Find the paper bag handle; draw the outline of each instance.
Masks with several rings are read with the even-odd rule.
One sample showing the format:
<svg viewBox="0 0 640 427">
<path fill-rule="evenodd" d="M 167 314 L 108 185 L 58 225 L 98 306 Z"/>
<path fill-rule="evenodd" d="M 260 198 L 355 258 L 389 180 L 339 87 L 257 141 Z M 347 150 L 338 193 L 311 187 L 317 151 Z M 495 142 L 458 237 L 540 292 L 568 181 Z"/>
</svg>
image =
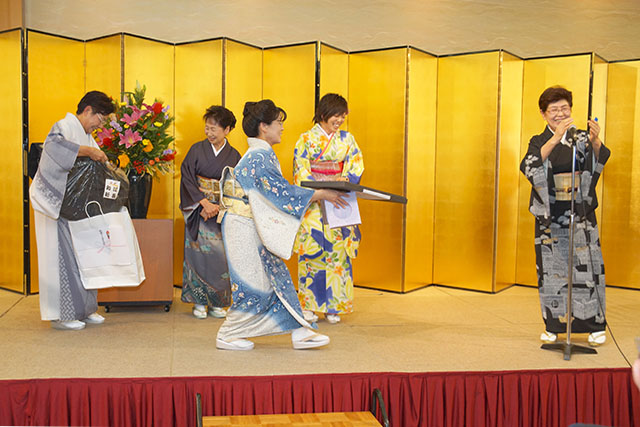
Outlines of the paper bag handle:
<svg viewBox="0 0 640 427">
<path fill-rule="evenodd" d="M 104 216 L 104 213 L 99 202 L 95 201 L 89 201 L 85 206 L 85 212 L 88 218 L 92 218 L 91 217 L 88 212 L 88 207 L 89 205 L 94 203 L 98 205 L 100 212 L 101 215 Z"/>
<path fill-rule="evenodd" d="M 99 202 L 95 201 L 89 201 L 85 206 L 85 212 L 89 220 L 90 225 L 93 217 L 90 216 L 88 212 L 88 206 L 93 203 L 97 204 L 99 208 L 100 212 L 100 214 L 104 222 L 104 224 L 107 224 L 104 213 L 101 206 Z M 97 217 L 98 215 L 94 216 Z"/>
</svg>

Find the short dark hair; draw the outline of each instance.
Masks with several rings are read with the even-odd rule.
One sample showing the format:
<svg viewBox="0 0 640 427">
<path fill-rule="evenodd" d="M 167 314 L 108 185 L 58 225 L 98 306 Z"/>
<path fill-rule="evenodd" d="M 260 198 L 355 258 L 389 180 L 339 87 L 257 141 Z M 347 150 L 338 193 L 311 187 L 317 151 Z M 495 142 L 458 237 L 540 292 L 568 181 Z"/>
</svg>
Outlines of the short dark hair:
<svg viewBox="0 0 640 427">
<path fill-rule="evenodd" d="M 569 104 L 570 107 L 572 107 L 572 92 L 561 86 L 553 86 L 546 89 L 541 95 L 538 102 L 540 110 L 545 113 L 549 104 L 557 102 L 561 100 L 566 100 Z"/>
<path fill-rule="evenodd" d="M 215 121 L 218 125 L 224 129 L 229 128 L 234 129 L 237 121 L 233 112 L 222 106 L 213 105 L 208 108 L 203 116 L 205 122 L 211 119 Z"/>
<path fill-rule="evenodd" d="M 321 99 L 317 106 L 315 114 L 313 119 L 314 123 L 326 122 L 330 118 L 336 115 L 348 114 L 348 104 L 344 97 L 338 94 L 332 93 L 326 93 Z"/>
<path fill-rule="evenodd" d="M 246 102 L 243 111 L 243 120 L 242 124 L 245 134 L 249 137 L 257 137 L 259 134 L 259 127 L 260 123 L 270 124 L 281 117 L 283 121 L 286 120 L 287 116 L 286 112 L 281 108 L 276 106 L 272 100 L 268 99 L 265 99 L 258 102 Z"/>
<path fill-rule="evenodd" d="M 85 94 L 78 104 L 76 114 L 82 114 L 86 107 L 90 106 L 94 114 L 108 115 L 114 112 L 115 108 L 112 99 L 104 93 L 99 91 L 90 91 Z"/>
</svg>

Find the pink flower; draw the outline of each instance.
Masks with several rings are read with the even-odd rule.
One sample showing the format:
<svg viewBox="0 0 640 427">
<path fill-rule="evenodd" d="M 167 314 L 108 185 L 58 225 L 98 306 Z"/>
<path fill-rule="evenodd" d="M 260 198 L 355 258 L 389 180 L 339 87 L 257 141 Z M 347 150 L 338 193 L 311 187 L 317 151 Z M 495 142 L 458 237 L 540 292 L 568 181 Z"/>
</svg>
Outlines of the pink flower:
<svg viewBox="0 0 640 427">
<path fill-rule="evenodd" d="M 135 143 L 142 140 L 142 138 L 138 132 L 134 132 L 130 129 L 127 129 L 124 133 L 120 140 L 119 145 L 123 145 L 123 144 L 127 147 L 125 148 L 129 148 L 134 145 L 135 145 Z"/>
<path fill-rule="evenodd" d="M 136 106 L 131 106 L 132 110 L 133 110 L 131 114 L 131 115 L 125 113 L 122 118 L 121 121 L 130 126 L 134 126 L 143 114 Z"/>
<path fill-rule="evenodd" d="M 109 128 L 110 129 L 105 129 L 103 128 L 96 134 L 98 143 L 101 147 L 105 138 L 108 139 L 112 140 L 113 138 L 113 129 Z"/>
</svg>

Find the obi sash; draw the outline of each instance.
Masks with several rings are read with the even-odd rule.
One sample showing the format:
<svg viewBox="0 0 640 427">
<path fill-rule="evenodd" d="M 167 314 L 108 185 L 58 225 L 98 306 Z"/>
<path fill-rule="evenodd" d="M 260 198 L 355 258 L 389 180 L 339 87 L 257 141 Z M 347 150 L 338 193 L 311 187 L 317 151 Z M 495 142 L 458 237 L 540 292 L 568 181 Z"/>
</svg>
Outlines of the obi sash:
<svg viewBox="0 0 640 427">
<path fill-rule="evenodd" d="M 220 198 L 220 181 L 211 178 L 207 178 L 197 175 L 198 186 L 203 193 L 205 197 L 208 201 L 212 203 L 217 204 Z"/>
<path fill-rule="evenodd" d="M 311 174 L 314 180 L 319 181 L 329 181 L 334 180 L 341 175 L 343 170 L 344 162 L 328 161 L 310 161 L 311 170 Z"/>
<path fill-rule="evenodd" d="M 571 185 L 571 172 L 565 173 L 558 173 L 553 175 L 556 195 L 556 200 L 561 201 L 570 201 L 572 192 Z M 575 183 L 574 191 L 578 191 L 580 187 L 580 173 L 576 171 L 575 176 Z"/>
<path fill-rule="evenodd" d="M 233 175 L 234 168 L 228 166 L 224 168 L 220 181 L 220 210 L 216 222 L 221 223 L 224 216 L 227 212 L 249 218 L 253 217 L 250 206 L 248 202 L 248 198 L 240 185 L 235 179 Z"/>
</svg>

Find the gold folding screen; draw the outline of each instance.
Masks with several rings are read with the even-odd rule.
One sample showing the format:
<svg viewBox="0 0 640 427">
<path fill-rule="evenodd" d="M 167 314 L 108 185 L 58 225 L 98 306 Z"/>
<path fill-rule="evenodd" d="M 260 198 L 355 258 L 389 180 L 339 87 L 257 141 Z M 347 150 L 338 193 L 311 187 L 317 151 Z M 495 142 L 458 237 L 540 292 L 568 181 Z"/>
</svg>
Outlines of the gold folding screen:
<svg viewBox="0 0 640 427">
<path fill-rule="evenodd" d="M 506 52 L 500 52 L 500 63 L 498 96 L 499 123 L 496 156 L 497 171 L 495 175 L 497 180 L 496 185 L 496 194 L 494 200 L 495 210 L 494 241 L 495 248 L 493 257 L 494 267 L 494 282 L 492 291 L 499 291 L 515 283 L 516 264 L 518 197 L 521 122 L 522 110 L 522 85 L 524 60 Z"/>
<path fill-rule="evenodd" d="M 408 56 L 408 112 L 406 121 L 407 131 L 405 161 L 406 166 L 405 179 L 406 195 L 409 201 L 405 210 L 404 248 L 405 252 L 404 267 L 405 271 L 402 291 L 406 292 L 433 283 L 433 252 L 435 171 L 437 86 L 438 78 L 438 60 L 434 56 L 409 47 Z"/>
<path fill-rule="evenodd" d="M 601 128 L 600 137 L 606 143 L 607 139 L 606 132 L 607 90 L 608 70 L 609 64 L 603 59 L 597 55 L 592 54 L 591 77 L 591 96 L 590 101 L 592 110 L 588 112 L 591 118 L 597 119 Z M 603 191 L 604 188 L 603 183 L 605 182 L 604 176 L 595 189 L 599 201 L 603 201 L 604 194 Z M 602 209 L 596 209 L 596 219 L 598 224 L 602 224 Z"/>
<path fill-rule="evenodd" d="M 174 104 L 174 45 L 129 35 L 125 35 L 123 46 L 123 78 L 125 91 L 133 91 L 137 83 L 147 86 L 147 97 L 145 101 L 150 104 L 155 98 L 160 99 L 170 106 Z M 152 194 L 147 218 L 173 218 L 174 210 L 174 188 L 173 183 L 174 177 L 166 174 L 153 182 Z M 172 107 L 168 112 L 175 115 L 175 111 Z"/>
<path fill-rule="evenodd" d="M 293 152 L 295 144 L 301 134 L 312 127 L 312 120 L 315 109 L 315 94 L 316 42 L 303 44 L 264 49 L 263 54 L 263 98 L 270 99 L 278 106 L 284 109 L 287 113 L 287 119 L 284 124 L 284 130 L 281 143 L 275 146 L 274 149 L 279 159 L 284 177 L 288 180 L 292 181 L 293 159 Z M 297 257 L 295 253 L 286 263 L 294 282 L 297 283 Z"/>
<path fill-rule="evenodd" d="M 85 80 L 86 78 L 85 89 L 86 92 L 93 90 L 101 91 L 119 100 L 122 89 L 122 62 L 121 47 L 124 35 L 117 34 L 87 41 L 85 44 Z"/>
<path fill-rule="evenodd" d="M 64 117 L 67 112 L 75 113 L 78 103 L 84 94 L 85 86 L 84 57 L 84 45 L 83 41 L 30 31 L 27 31 L 28 79 L 29 113 L 29 142 L 43 142 L 53 124 Z M 33 223 L 33 212 L 31 208 L 31 235 L 30 239 L 31 281 L 30 292 L 38 292 L 38 276 L 37 253 Z"/>
<path fill-rule="evenodd" d="M 28 38 L 29 114 L 29 142 L 43 142 L 53 124 L 64 117 L 67 112 L 76 113 L 77 105 L 84 93 L 85 88 L 84 67 L 84 45 L 83 41 L 30 31 L 26 33 Z"/>
<path fill-rule="evenodd" d="M 493 278 L 494 204 L 498 118 L 499 51 L 493 52 L 453 56 L 439 59 L 438 83 L 435 222 L 434 251 L 434 283 L 476 290 L 491 291 Z"/>
<path fill-rule="evenodd" d="M 2 188 L 2 201 L 0 205 L 0 221 L 3 225 L 3 242 L 0 246 L 0 288 L 8 289 L 19 292 L 25 292 L 23 276 L 23 245 L 23 179 L 22 116 L 22 30 L 14 30 L 0 33 L 0 100 L 0 118 L 0 133 L 3 137 L 0 143 L 0 149 L 3 154 L 3 166 L 0 172 L 0 188 Z"/>
<path fill-rule="evenodd" d="M 397 194 L 404 194 L 406 117 L 407 47 L 384 50 L 352 53 L 349 56 L 349 131 L 353 134 L 363 153 L 365 169 L 362 184 Z M 403 205 L 362 200 L 359 205 L 362 222 L 361 228 L 362 240 L 358 256 L 354 262 L 354 278 L 356 285 L 392 291 L 401 291 L 403 280 Z"/>
<path fill-rule="evenodd" d="M 263 49 L 232 40 L 226 39 L 225 44 L 224 98 L 225 106 L 233 112 L 237 120 L 236 129 L 229 134 L 228 140 L 242 155 L 248 148 L 245 135 L 242 129 L 243 110 L 245 102 L 262 100 L 263 84 Z"/>
<path fill-rule="evenodd" d="M 316 43 L 306 43 L 299 45 L 287 46 L 265 49 L 263 53 L 263 98 L 270 99 L 277 105 L 287 111 L 287 119 L 284 125 L 284 130 L 281 143 L 274 148 L 280 162 L 284 176 L 290 181 L 292 177 L 293 161 L 293 150 L 296 142 L 301 134 L 311 128 L 314 111 L 316 55 Z"/>
<path fill-rule="evenodd" d="M 218 39 L 193 43 L 175 45 L 175 96 L 172 108 L 175 115 L 175 147 L 177 151 L 173 181 L 173 209 L 174 227 L 173 254 L 174 264 L 173 283 L 182 283 L 182 271 L 184 247 L 184 220 L 180 207 L 180 168 L 182 161 L 193 143 L 205 139 L 203 116 L 208 106 L 222 104 L 223 46 L 223 39 Z"/>
<path fill-rule="evenodd" d="M 612 285 L 640 289 L 640 264 L 637 257 L 640 252 L 640 95 L 640 60 L 609 63 L 607 98 L 607 122 L 605 142 L 612 151 L 611 156 L 604 170 L 604 196 L 600 201 L 603 218 L 600 225 L 602 249 L 604 258 L 607 284 Z"/>
<path fill-rule="evenodd" d="M 179 164 L 192 143 L 204 137 L 202 115 L 207 105 L 222 104 L 234 111 L 239 123 L 228 139 L 243 154 L 247 142 L 241 128 L 243 102 L 270 97 L 289 113 L 282 142 L 276 149 L 286 178 L 291 179 L 293 147 L 300 134 L 310 128 L 316 100 L 327 92 L 337 92 L 349 99 L 350 115 L 345 125 L 362 147 L 365 161 L 363 184 L 408 196 L 408 206 L 361 201 L 363 243 L 354 265 L 356 285 L 403 293 L 433 283 L 494 293 L 514 283 L 536 285 L 532 216 L 528 211 L 530 186 L 517 169 L 531 136 L 544 130 L 536 100 L 544 88 L 559 83 L 574 92 L 573 116 L 579 128 L 585 129 L 588 112 L 599 119 L 603 138 L 613 153 L 598 190 L 601 207 L 597 211 L 609 284 L 639 288 L 640 269 L 634 261 L 639 232 L 636 168 L 640 108 L 637 98 L 639 61 L 608 63 L 597 55 L 585 54 L 524 60 L 502 51 L 439 57 L 408 47 L 349 53 L 320 42 L 263 49 L 225 38 L 177 45 L 121 34 L 84 42 L 28 30 L 29 140 L 42 142 L 53 123 L 74 110 L 84 91 L 97 89 L 117 97 L 122 89 L 133 90 L 137 81 L 146 85 L 149 103 L 155 96 L 169 104 L 176 119 L 176 174 L 155 181 L 149 217 L 174 218 L 174 283 L 181 283 L 184 220 L 179 210 Z M 20 140 L 20 32 L 0 33 L 2 59 L 0 72 L 8 76 L 0 86 L 4 99 L 17 99 L 14 103 L 3 103 L 4 133 Z M 11 250 L 23 239 L 19 204 L 22 181 L 18 178 L 6 184 L 18 188 L 5 194 L 1 211 L 7 224 L 15 223 L 6 236 L 12 241 L 0 255 L 1 269 L 0 286 L 22 291 L 21 253 Z M 22 173 L 22 150 L 15 146 L 15 159 L 3 174 L 2 180 Z M 33 236 L 31 240 L 31 290 L 37 292 L 37 261 Z M 288 263 L 295 281 L 297 267 L 295 256 Z"/>
<path fill-rule="evenodd" d="M 521 126 L 522 130 L 520 148 L 520 160 L 525 156 L 530 138 L 543 132 L 546 125 L 540 113 L 538 105 L 538 99 L 541 93 L 549 86 L 558 85 L 564 86 L 573 93 L 573 108 L 572 115 L 578 128 L 586 129 L 589 100 L 589 83 L 592 58 L 590 54 L 533 59 L 524 61 L 522 115 Z M 534 246 L 534 218 L 528 210 L 531 186 L 524 176 L 520 173 L 519 184 L 518 230 L 517 245 L 516 274 L 515 282 L 519 284 L 537 286 L 537 279 Z"/>
<path fill-rule="evenodd" d="M 328 93 L 336 93 L 342 95 L 345 99 L 349 100 L 349 56 L 347 52 L 341 50 L 323 43 L 318 43 L 319 55 L 319 80 L 317 83 L 319 86 L 319 98 Z M 344 125 L 341 127 L 345 128 L 348 126 Z"/>
</svg>

